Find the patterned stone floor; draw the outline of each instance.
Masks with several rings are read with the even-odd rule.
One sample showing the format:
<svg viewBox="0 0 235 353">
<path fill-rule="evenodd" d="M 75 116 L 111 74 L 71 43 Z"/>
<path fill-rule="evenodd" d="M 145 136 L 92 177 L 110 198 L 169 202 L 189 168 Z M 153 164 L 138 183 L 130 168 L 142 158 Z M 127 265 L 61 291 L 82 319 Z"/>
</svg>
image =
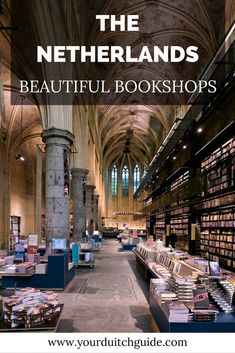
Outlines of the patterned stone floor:
<svg viewBox="0 0 235 353">
<path fill-rule="evenodd" d="M 58 330 L 60 332 L 156 332 L 158 331 L 150 312 L 148 306 L 146 285 L 138 274 L 135 269 L 135 255 L 131 252 L 121 252 L 119 243 L 115 240 L 104 240 L 100 252 L 95 254 L 95 265 L 94 269 L 89 269 L 81 268 L 77 269 L 76 276 L 63 293 L 60 293 L 60 301 L 65 304 Z"/>
</svg>

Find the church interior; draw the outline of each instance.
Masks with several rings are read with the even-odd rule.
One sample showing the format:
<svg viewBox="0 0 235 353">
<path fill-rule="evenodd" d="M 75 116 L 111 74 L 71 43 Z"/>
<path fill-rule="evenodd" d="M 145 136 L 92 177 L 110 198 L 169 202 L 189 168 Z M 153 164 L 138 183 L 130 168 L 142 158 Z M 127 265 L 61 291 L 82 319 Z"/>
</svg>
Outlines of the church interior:
<svg viewBox="0 0 235 353">
<path fill-rule="evenodd" d="M 218 1 L 120 1 L 60 1 L 54 6 L 51 1 L 20 1 L 2 0 L 0 4 L 0 260 L 0 296 L 3 300 L 13 294 L 13 288 L 34 288 L 54 290 L 63 306 L 56 331 L 64 332 L 166 332 L 172 324 L 172 330 L 201 330 L 204 323 L 197 321 L 195 325 L 185 321 L 183 329 L 161 318 L 161 304 L 155 303 L 154 280 L 167 278 L 158 275 L 160 263 L 169 272 L 182 271 L 182 277 L 188 276 L 193 259 L 203 259 L 190 276 L 198 272 L 207 272 L 211 262 L 216 264 L 221 272 L 226 271 L 226 279 L 235 289 L 235 164 L 235 80 L 235 1 L 225 0 L 224 19 L 217 7 Z M 153 43 L 187 46 L 190 42 L 200 46 L 200 60 L 190 68 L 179 63 L 176 71 L 170 62 L 160 65 L 159 71 L 154 71 L 145 63 L 137 67 L 132 63 L 123 65 L 122 78 L 135 80 L 167 79 L 169 71 L 174 79 L 217 79 L 217 94 L 200 97 L 192 93 L 188 102 L 180 93 L 175 102 L 168 102 L 167 94 L 162 94 L 156 101 L 150 100 L 133 101 L 128 91 L 119 98 L 111 93 L 102 97 L 90 94 L 69 96 L 70 101 L 55 102 L 52 95 L 19 94 L 19 79 L 38 76 L 46 78 L 61 77 L 64 68 L 59 65 L 41 67 L 41 73 L 29 60 L 34 39 L 39 43 L 95 43 L 99 45 L 130 45 L 137 53 L 141 46 Z M 93 15 L 98 13 L 139 14 L 142 24 L 140 33 L 99 32 Z M 32 249 L 31 257 L 40 254 L 44 270 L 26 276 L 18 277 L 17 273 L 7 273 L 1 268 L 7 264 L 3 260 L 27 252 L 27 246 Z M 108 70 L 103 64 L 93 65 L 87 63 L 73 66 L 77 77 L 104 77 L 107 83 L 120 78 L 120 64 L 111 63 Z M 177 268 L 177 252 L 190 257 Z M 164 260 L 164 249 L 177 251 Z M 235 326 L 228 322 L 223 328 L 229 331 Z M 225 308 L 234 308 L 234 299 Z M 12 7 L 14 1 L 17 13 L 16 17 Z M 64 26 L 57 26 L 58 17 Z M 89 246 L 98 247 L 89 253 Z M 87 269 L 78 265 L 82 264 L 88 263 Z M 218 331 L 222 324 L 217 318 Z M 205 331 L 210 330 L 207 320 Z M 16 267 L 22 257 L 18 256 Z"/>
</svg>

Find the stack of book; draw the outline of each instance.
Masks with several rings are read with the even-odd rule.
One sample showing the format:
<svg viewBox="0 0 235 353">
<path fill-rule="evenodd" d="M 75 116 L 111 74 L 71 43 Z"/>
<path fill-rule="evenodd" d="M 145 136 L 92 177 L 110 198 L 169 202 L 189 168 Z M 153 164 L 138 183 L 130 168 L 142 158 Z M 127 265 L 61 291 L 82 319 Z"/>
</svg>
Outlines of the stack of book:
<svg viewBox="0 0 235 353">
<path fill-rule="evenodd" d="M 20 298 L 11 296 L 13 297 L 6 299 L 4 299 L 3 314 L 4 320 L 6 324 L 12 328 L 18 327 L 19 326 L 24 325 L 25 319 L 25 307 L 21 302 Z"/>
<path fill-rule="evenodd" d="M 229 304 L 227 300 L 223 290 L 214 286 L 208 289 L 209 294 L 216 306 L 217 307 L 222 311 L 227 312 L 232 312 L 233 310 L 233 308 L 231 304 Z"/>
<path fill-rule="evenodd" d="M 177 296 L 176 293 L 175 293 L 172 291 L 162 291 L 164 292 L 160 292 L 159 295 L 161 302 L 162 303 L 167 302 L 165 301 L 170 301 L 177 300 Z"/>
<path fill-rule="evenodd" d="M 196 321 L 215 321 L 217 318 L 217 311 L 212 309 L 194 309 L 196 310 L 192 310 L 193 316 L 193 320 Z"/>
<path fill-rule="evenodd" d="M 21 297 L 25 296 L 26 297 L 32 295 L 30 294 L 34 294 L 40 292 L 40 291 L 30 287 L 24 287 L 26 288 L 21 288 L 16 290 L 15 293 L 16 296 L 21 296 Z"/>
<path fill-rule="evenodd" d="M 5 259 L 5 265 L 13 265 L 15 257 L 13 256 L 7 256 L 3 259 Z"/>
<path fill-rule="evenodd" d="M 189 259 L 188 258 L 188 253 L 183 251 L 179 251 L 177 250 L 173 252 L 173 256 L 178 259 L 181 260 Z"/>
<path fill-rule="evenodd" d="M 229 305 L 232 305 L 235 289 L 234 285 L 228 280 L 221 280 L 223 279 L 219 280 L 219 283 L 225 292 L 225 298 Z"/>
<path fill-rule="evenodd" d="M 43 296 L 46 303 L 55 306 L 59 304 L 58 294 L 53 291 L 47 291 L 43 293 Z"/>
<path fill-rule="evenodd" d="M 16 268 L 15 272 L 18 273 L 27 275 L 31 275 L 35 273 L 35 265 L 34 265 L 30 262 L 26 262 L 16 265 Z"/>
<path fill-rule="evenodd" d="M 15 273 L 16 271 L 16 265 L 11 265 L 13 266 L 6 266 L 5 268 L 5 272 L 8 273 Z"/>
<path fill-rule="evenodd" d="M 158 275 L 167 280 L 168 279 L 171 277 L 171 272 L 165 267 L 161 265 L 154 263 L 152 266 L 152 270 L 158 274 Z"/>
<path fill-rule="evenodd" d="M 172 291 L 171 290 L 170 285 L 163 279 L 151 279 L 150 282 L 150 291 L 153 295 L 156 300 L 159 304 L 160 305 L 167 301 L 169 301 L 176 300 L 177 298 L 176 294 Z"/>
<path fill-rule="evenodd" d="M 58 299 L 58 294 L 52 291 L 42 292 L 33 288 L 22 288 L 24 289 L 17 290 L 14 296 L 9 297 L 3 299 L 3 314 L 5 323 L 12 328 L 20 327 L 30 328 L 39 326 L 43 325 L 47 321 L 52 320 L 55 316 L 59 314 L 61 310 Z"/>
<path fill-rule="evenodd" d="M 25 254 L 25 260 L 26 262 L 30 262 L 34 264 L 39 264 L 40 262 L 40 254 L 38 253 L 36 254 Z"/>
<path fill-rule="evenodd" d="M 178 301 L 176 302 L 170 302 L 172 303 L 167 302 L 163 305 L 163 309 L 165 312 L 168 318 L 169 322 L 188 322 L 189 309 L 182 303 L 179 303 Z"/>
<path fill-rule="evenodd" d="M 197 288 L 196 287 L 195 283 L 196 279 L 192 277 L 183 277 L 175 275 L 173 275 L 169 282 L 172 287 L 172 288 L 177 295 L 178 300 L 182 302 L 192 302 L 193 300 L 193 290 Z"/>
</svg>

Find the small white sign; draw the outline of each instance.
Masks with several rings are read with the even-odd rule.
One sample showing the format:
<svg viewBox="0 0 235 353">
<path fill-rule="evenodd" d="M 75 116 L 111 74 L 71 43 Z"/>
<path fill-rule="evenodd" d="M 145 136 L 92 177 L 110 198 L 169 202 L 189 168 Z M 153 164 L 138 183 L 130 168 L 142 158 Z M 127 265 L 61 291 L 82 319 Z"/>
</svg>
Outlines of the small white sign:
<svg viewBox="0 0 235 353">
<path fill-rule="evenodd" d="M 28 245 L 33 246 L 38 246 L 38 234 L 28 234 Z"/>
</svg>

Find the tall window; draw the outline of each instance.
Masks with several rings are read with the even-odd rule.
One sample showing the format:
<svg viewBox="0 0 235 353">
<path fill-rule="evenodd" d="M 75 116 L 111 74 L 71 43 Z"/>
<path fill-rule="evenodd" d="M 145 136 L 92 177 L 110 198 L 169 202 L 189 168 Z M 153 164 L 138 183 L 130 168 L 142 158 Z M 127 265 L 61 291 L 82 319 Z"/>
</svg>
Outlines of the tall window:
<svg viewBox="0 0 235 353">
<path fill-rule="evenodd" d="M 134 168 L 134 174 L 133 172 L 134 182 L 134 194 L 139 186 L 140 182 L 140 169 L 138 165 L 137 164 Z"/>
<path fill-rule="evenodd" d="M 128 196 L 129 182 L 129 171 L 127 167 L 128 166 L 124 166 L 123 170 L 122 171 L 122 192 L 123 196 Z"/>
<path fill-rule="evenodd" d="M 112 196 L 116 196 L 117 194 L 117 185 L 118 181 L 117 174 L 117 168 L 114 164 L 112 171 L 111 179 L 112 195 Z"/>
</svg>

